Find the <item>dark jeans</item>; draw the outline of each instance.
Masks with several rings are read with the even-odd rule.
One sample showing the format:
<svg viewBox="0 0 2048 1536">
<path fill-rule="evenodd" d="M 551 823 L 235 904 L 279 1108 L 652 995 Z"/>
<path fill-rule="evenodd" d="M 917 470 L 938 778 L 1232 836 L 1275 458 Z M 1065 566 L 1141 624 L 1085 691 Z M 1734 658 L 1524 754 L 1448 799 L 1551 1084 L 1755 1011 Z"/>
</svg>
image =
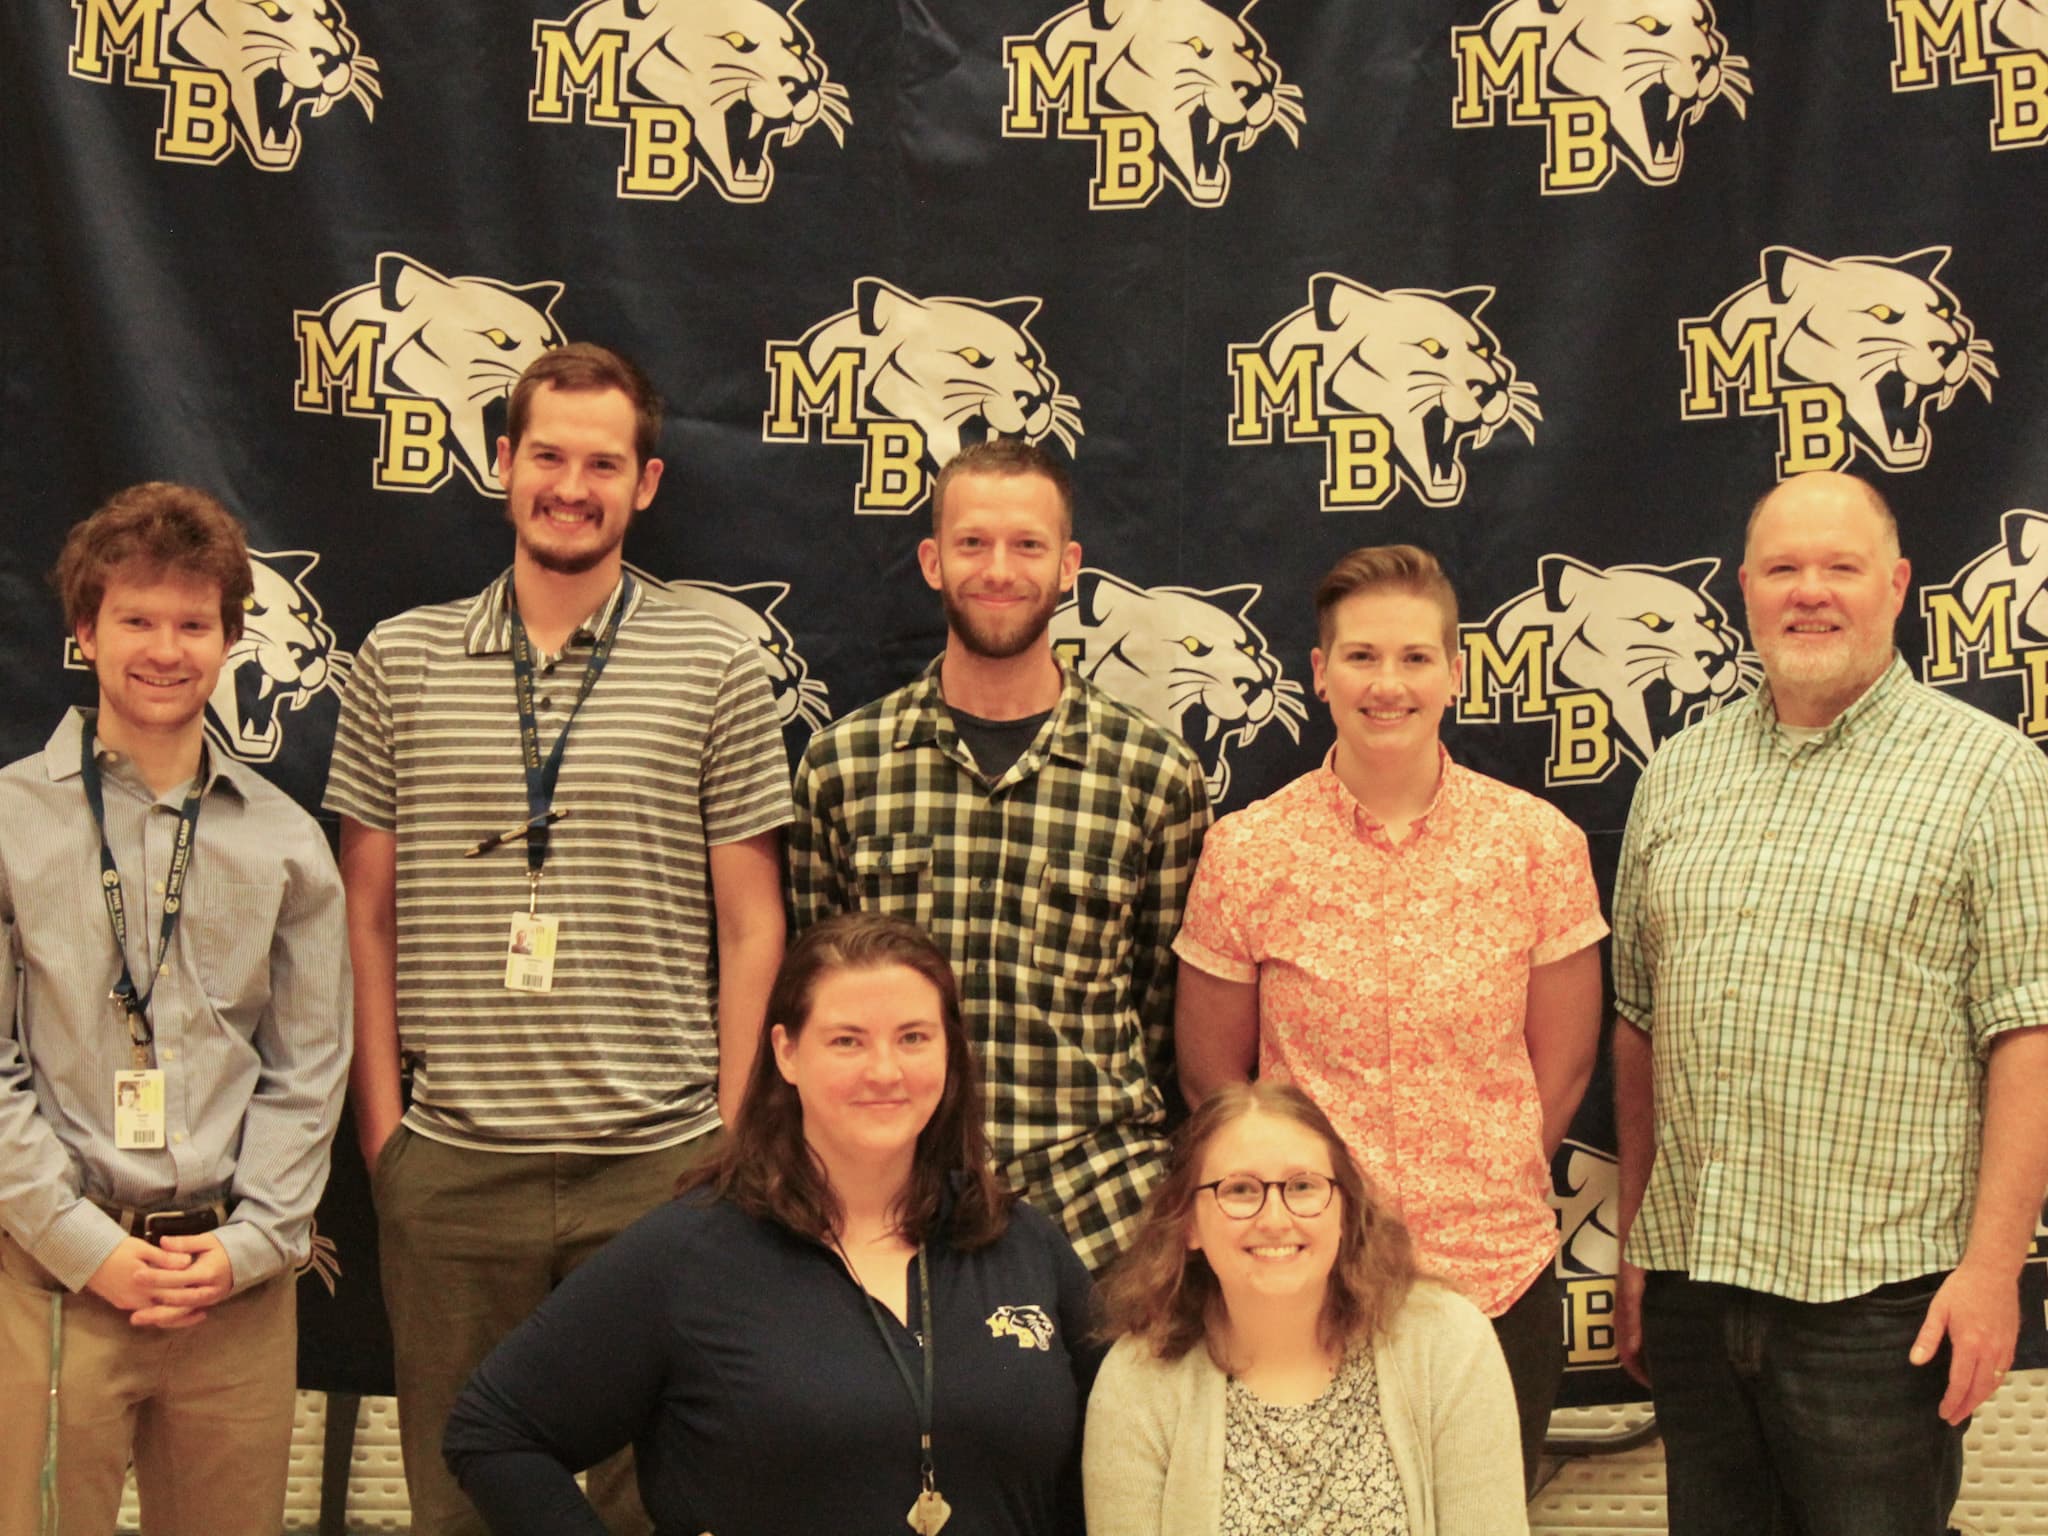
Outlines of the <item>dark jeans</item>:
<svg viewBox="0 0 2048 1536">
<path fill-rule="evenodd" d="M 1937 1415 L 1950 1367 L 1947 1344 L 1926 1366 L 1911 1366 L 1907 1354 L 1943 1274 L 1921 1277 L 1838 1302 L 1811 1304 L 1655 1271 L 1648 1278 L 1641 1317 L 1654 1403 L 1667 1454 L 1668 1530 L 1679 1536 L 1942 1536 L 1960 1486 L 1964 1429 L 1947 1426 Z"/>
<path fill-rule="evenodd" d="M 1552 1264 L 1546 1264 L 1541 1274 L 1507 1310 L 1492 1320 L 1513 1383 L 1519 1424 L 1525 1492 L 1533 1494 L 1545 1434 L 1559 1390 L 1566 1357 L 1561 1287 Z"/>
</svg>

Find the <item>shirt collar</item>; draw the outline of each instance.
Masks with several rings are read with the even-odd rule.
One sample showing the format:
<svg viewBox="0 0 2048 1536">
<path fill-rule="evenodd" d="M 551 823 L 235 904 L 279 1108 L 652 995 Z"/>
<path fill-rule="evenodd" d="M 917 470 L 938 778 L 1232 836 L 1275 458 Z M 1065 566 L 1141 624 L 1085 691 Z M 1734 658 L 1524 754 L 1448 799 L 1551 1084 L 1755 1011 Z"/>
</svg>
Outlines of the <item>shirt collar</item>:
<svg viewBox="0 0 2048 1536">
<path fill-rule="evenodd" d="M 1326 755 L 1318 772 L 1326 805 L 1340 824 L 1363 836 L 1377 835 L 1385 841 L 1384 824 L 1352 792 L 1334 772 L 1334 745 Z M 1450 757 L 1446 747 L 1438 741 L 1439 783 L 1431 802 L 1411 823 L 1411 836 L 1426 835 L 1439 826 L 1447 826 L 1453 822 L 1463 792 L 1462 771 Z"/>
<path fill-rule="evenodd" d="M 87 723 L 87 711 L 74 706 L 64 716 L 47 742 L 43 754 L 45 769 L 51 783 L 56 783 L 78 778 L 80 773 L 80 739 Z M 246 801 L 250 793 L 250 780 L 256 776 L 255 771 L 212 742 L 207 742 L 203 758 L 206 768 L 205 794 L 224 788 Z M 104 766 L 113 763 L 120 756 L 103 746 L 97 755 Z"/>
<path fill-rule="evenodd" d="M 1062 690 L 1048 726 L 1018 760 L 1017 766 L 1030 773 L 1045 759 L 1054 758 L 1085 765 L 1091 748 L 1085 684 L 1078 671 L 1055 654 L 1054 660 L 1062 675 Z M 942 694 L 941 672 L 944 656 L 940 653 L 913 684 L 897 722 L 892 744 L 897 751 L 934 744 L 953 757 L 963 754 L 956 726 Z"/>
<path fill-rule="evenodd" d="M 464 623 L 464 648 L 467 655 L 476 656 L 511 653 L 510 595 L 513 570 L 509 567 L 471 603 Z M 607 625 L 624 587 L 624 572 L 600 606 L 577 627 L 570 639 L 593 640 Z M 623 619 L 630 620 L 644 600 L 649 581 L 644 577 L 637 579 Z"/>
<path fill-rule="evenodd" d="M 1901 708 L 1910 689 L 1910 669 L 1895 651 L 1887 670 L 1823 730 L 1813 743 L 1820 750 L 1860 733 L 1882 729 Z M 1780 734 L 1774 698 L 1767 678 L 1758 686 L 1755 696 L 1757 729 L 1769 744 L 1782 744 L 1791 751 L 1790 742 Z"/>
</svg>

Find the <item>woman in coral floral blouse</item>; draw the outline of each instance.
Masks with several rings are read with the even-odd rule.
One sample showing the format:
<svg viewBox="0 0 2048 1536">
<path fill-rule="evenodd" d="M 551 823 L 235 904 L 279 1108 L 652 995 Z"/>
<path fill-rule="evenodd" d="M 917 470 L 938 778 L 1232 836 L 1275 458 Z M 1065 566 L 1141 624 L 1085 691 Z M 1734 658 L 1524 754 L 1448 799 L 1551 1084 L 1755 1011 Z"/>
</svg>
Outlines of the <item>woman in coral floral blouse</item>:
<svg viewBox="0 0 2048 1536">
<path fill-rule="evenodd" d="M 1421 1266 L 1456 1287 L 1493 1320 L 1514 1379 L 1526 1472 L 1532 1474 L 1564 1362 L 1549 1167 L 1592 1072 L 1603 996 L 1597 942 L 1606 934 L 1583 832 L 1547 802 L 1454 764 L 1438 740 L 1439 721 L 1461 686 L 1456 597 L 1433 555 L 1405 544 L 1356 550 L 1336 564 L 1317 589 L 1319 643 L 1311 658 L 1317 694 L 1329 704 L 1338 740 L 1322 765 L 1272 796 L 1218 822 L 1207 840 L 1176 949 L 1181 961 L 1176 1027 L 1181 1077 L 1189 1102 L 1256 1075 L 1295 1082 L 1323 1109 L 1414 1233 Z"/>
</svg>

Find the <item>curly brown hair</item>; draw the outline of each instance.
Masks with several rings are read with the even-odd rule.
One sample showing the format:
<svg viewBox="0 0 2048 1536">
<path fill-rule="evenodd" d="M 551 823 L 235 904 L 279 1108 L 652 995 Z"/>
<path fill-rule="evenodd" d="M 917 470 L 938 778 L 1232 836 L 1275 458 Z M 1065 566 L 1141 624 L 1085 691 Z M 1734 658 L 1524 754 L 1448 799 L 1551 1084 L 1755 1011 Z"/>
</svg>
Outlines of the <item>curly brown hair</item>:
<svg viewBox="0 0 2048 1536">
<path fill-rule="evenodd" d="M 1106 1277 L 1103 1287 L 1107 1338 L 1137 1334 L 1164 1360 L 1178 1360 L 1198 1342 L 1206 1343 L 1221 1369 L 1229 1366 L 1218 1354 L 1224 1303 L 1214 1272 L 1199 1251 L 1188 1247 L 1188 1237 L 1207 1147 L 1226 1126 L 1254 1113 L 1292 1121 L 1315 1133 L 1326 1144 L 1341 1203 L 1340 1236 L 1321 1321 L 1325 1342 L 1333 1345 L 1366 1338 L 1386 1328 L 1417 1277 L 1410 1235 L 1401 1220 L 1383 1204 L 1325 1114 L 1295 1086 L 1264 1081 L 1227 1086 L 1205 1099 L 1176 1136 L 1167 1174 L 1148 1201 L 1136 1239 Z"/>
<path fill-rule="evenodd" d="M 704 1189 L 751 1214 L 826 1245 L 836 1238 L 844 1212 L 827 1176 L 805 1140 L 801 1101 L 778 1067 L 770 1033 L 778 1023 L 793 1042 L 807 1025 L 817 986 L 836 972 L 902 966 L 931 982 L 941 1001 L 947 1072 L 939 1103 L 916 1140 L 911 1178 L 898 1206 L 898 1230 L 908 1242 L 921 1243 L 934 1229 L 951 1190 L 947 1240 L 957 1250 L 984 1248 L 1003 1234 L 1013 1198 L 991 1172 L 975 1058 L 967 1042 L 956 979 L 948 960 L 927 933 L 908 921 L 881 913 L 855 912 L 829 918 L 808 929 L 790 946 L 771 989 L 761 1038 L 743 1097 L 740 1119 L 717 1156 L 682 1176 L 677 1193 Z"/>
<path fill-rule="evenodd" d="M 218 585 L 223 633 L 230 646 L 241 637 L 246 602 L 253 592 L 253 574 L 242 525 L 213 496 L 194 487 L 152 480 L 123 489 L 70 530 L 51 578 L 63 605 L 67 629 L 74 635 L 95 625 L 108 585 L 117 578 L 153 582 L 168 577 Z"/>
</svg>

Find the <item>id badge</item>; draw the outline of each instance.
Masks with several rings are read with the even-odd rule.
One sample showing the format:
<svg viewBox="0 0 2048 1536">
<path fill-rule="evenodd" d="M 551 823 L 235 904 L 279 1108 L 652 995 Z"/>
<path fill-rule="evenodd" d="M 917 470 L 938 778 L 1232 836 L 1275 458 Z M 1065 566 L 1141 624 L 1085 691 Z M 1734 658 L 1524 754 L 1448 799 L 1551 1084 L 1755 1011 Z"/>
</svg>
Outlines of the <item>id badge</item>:
<svg viewBox="0 0 2048 1536">
<path fill-rule="evenodd" d="M 114 1116 L 116 1147 L 122 1150 L 158 1150 L 165 1146 L 164 1117 L 165 1084 L 163 1070 L 152 1068 L 116 1071 L 114 1088 Z"/>
<path fill-rule="evenodd" d="M 546 992 L 551 991 L 559 922 L 555 917 L 516 912 L 511 919 L 506 961 L 505 985 L 508 989 L 526 992 Z"/>
</svg>

